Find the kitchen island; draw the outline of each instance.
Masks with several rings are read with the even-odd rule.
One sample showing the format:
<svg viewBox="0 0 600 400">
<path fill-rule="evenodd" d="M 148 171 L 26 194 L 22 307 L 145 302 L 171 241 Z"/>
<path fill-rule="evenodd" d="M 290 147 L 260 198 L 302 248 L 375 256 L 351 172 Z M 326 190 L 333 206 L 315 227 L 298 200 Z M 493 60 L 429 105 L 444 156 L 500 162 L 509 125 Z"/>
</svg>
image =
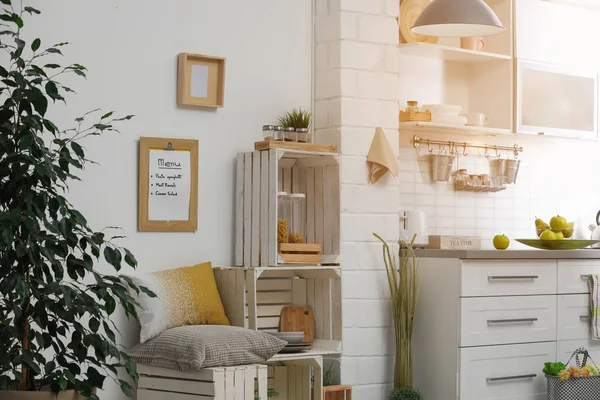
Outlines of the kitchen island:
<svg viewBox="0 0 600 400">
<path fill-rule="evenodd" d="M 546 361 L 567 361 L 573 351 L 580 347 L 586 347 L 595 361 L 600 363 L 600 342 L 591 340 L 589 291 L 588 282 L 590 274 L 600 274 L 600 250 L 588 250 L 563 251 L 523 250 L 496 251 L 492 250 L 417 250 L 420 290 L 414 335 L 415 386 L 427 400 L 446 400 L 454 398 L 464 400 L 502 399 L 507 400 L 546 400 L 546 380 L 541 371 Z"/>
</svg>

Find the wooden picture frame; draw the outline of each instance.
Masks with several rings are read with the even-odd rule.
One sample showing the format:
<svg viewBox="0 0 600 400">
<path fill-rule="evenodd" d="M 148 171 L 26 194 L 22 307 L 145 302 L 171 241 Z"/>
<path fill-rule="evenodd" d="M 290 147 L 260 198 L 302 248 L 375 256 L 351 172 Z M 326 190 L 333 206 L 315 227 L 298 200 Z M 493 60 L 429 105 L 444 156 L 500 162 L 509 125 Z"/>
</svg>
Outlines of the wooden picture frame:
<svg viewBox="0 0 600 400">
<path fill-rule="evenodd" d="M 141 137 L 139 141 L 138 209 L 138 230 L 153 232 L 196 232 L 198 224 L 198 140 Z M 162 218 L 163 215 L 176 215 L 173 219 Z M 161 207 L 165 205 L 183 205 L 183 207 Z M 150 173 L 157 168 L 160 170 L 160 174 Z M 187 218 L 178 218 L 177 215 L 187 215 Z M 190 209 L 184 209 L 187 202 Z M 178 159 L 185 160 L 178 164 Z M 187 196 L 189 191 L 189 200 Z"/>
<path fill-rule="evenodd" d="M 178 71 L 177 102 L 179 105 L 215 108 L 220 108 L 224 106 L 225 58 L 209 56 L 199 54 L 181 53 L 178 59 Z"/>
</svg>

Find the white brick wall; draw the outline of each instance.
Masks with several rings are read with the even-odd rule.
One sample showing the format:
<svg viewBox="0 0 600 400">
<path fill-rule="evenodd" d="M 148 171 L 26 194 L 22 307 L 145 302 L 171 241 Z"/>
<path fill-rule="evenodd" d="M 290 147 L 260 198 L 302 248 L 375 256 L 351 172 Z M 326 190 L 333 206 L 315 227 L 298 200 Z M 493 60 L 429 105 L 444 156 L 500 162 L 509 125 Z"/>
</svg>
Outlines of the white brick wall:
<svg viewBox="0 0 600 400">
<path fill-rule="evenodd" d="M 342 357 L 341 372 L 342 383 L 351 385 L 356 399 L 383 400 L 389 392 L 393 378 L 393 335 L 388 283 L 381 256 L 381 246 L 372 233 L 376 232 L 391 242 L 399 237 L 398 208 L 400 202 L 399 179 L 387 175 L 375 185 L 368 184 L 368 170 L 365 159 L 376 127 L 383 127 L 394 152 L 398 153 L 398 56 L 397 52 L 398 30 L 397 22 L 398 4 L 388 0 L 317 0 L 318 9 L 316 40 L 316 97 L 315 124 L 317 135 L 336 140 L 340 154 L 341 178 L 342 234 L 341 261 L 344 272 L 342 292 L 344 352 Z"/>
</svg>

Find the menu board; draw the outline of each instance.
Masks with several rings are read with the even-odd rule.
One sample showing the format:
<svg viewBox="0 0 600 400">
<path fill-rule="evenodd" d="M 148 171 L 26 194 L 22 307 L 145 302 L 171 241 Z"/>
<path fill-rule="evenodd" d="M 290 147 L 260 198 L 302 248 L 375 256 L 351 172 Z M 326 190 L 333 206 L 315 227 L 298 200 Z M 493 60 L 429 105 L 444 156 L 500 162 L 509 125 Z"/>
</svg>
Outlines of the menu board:
<svg viewBox="0 0 600 400">
<path fill-rule="evenodd" d="M 189 219 L 190 201 L 190 151 L 162 150 L 149 150 L 149 185 L 148 208 L 148 221 L 185 221 Z"/>
</svg>

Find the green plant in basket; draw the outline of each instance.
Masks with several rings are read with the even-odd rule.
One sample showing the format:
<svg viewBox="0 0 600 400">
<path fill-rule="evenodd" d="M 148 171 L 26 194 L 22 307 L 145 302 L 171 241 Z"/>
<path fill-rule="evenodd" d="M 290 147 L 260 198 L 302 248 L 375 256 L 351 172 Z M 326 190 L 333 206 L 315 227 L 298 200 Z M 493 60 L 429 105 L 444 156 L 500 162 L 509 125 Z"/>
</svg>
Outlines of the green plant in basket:
<svg viewBox="0 0 600 400">
<path fill-rule="evenodd" d="M 397 388 L 393 390 L 389 395 L 388 400 L 421 400 L 421 396 L 419 392 L 415 389 L 410 387 L 406 387 L 402 388 Z"/>
<path fill-rule="evenodd" d="M 292 127 L 296 129 L 306 128 L 307 130 L 310 126 L 311 122 L 311 113 L 307 110 L 305 110 L 301 108 L 293 108 L 291 112 L 287 112 L 282 116 L 278 118 L 278 122 L 281 126 L 286 127 Z"/>
</svg>

